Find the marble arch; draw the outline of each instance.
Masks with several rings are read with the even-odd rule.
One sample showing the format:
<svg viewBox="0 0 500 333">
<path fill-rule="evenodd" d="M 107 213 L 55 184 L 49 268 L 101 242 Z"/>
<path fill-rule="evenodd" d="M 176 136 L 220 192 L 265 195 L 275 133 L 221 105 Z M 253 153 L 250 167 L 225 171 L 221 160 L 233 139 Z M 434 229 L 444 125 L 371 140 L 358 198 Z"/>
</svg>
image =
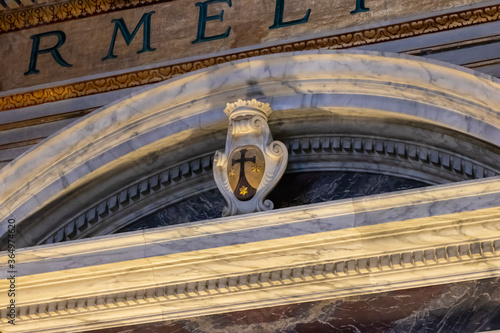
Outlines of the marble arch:
<svg viewBox="0 0 500 333">
<path fill-rule="evenodd" d="M 23 231 L 19 241 L 22 246 L 107 234 L 162 206 L 162 196 L 152 197 L 136 206 L 134 213 L 114 213 L 120 205 L 120 194 L 130 183 L 137 183 L 137 192 L 152 192 L 151 176 L 161 177 L 161 171 L 168 168 L 182 178 L 183 173 L 198 174 L 210 164 L 209 157 L 215 149 L 221 147 L 227 122 L 222 111 L 226 103 L 241 99 L 255 98 L 269 103 L 276 112 L 271 121 L 275 135 L 289 140 L 290 149 L 303 143 L 322 149 L 322 142 L 339 134 L 337 145 L 348 145 L 347 156 L 326 158 L 320 161 L 313 157 L 298 156 L 289 167 L 294 170 L 348 170 L 395 174 L 435 184 L 499 175 L 500 147 L 500 83 L 491 77 L 446 64 L 398 55 L 367 52 L 335 52 L 317 51 L 265 56 L 212 67 L 154 86 L 104 107 L 56 134 L 2 170 L 0 174 L 3 197 L 0 207 L 1 221 L 13 216 Z M 197 180 L 178 185 L 173 193 L 174 197 L 182 198 L 190 194 L 194 183 L 203 188 L 213 187 L 209 173 Z M 406 161 L 391 162 L 391 155 L 406 155 Z M 377 149 L 382 149 L 388 158 L 378 156 Z M 5 235 L 8 226 L 1 224 L 1 234 Z M 363 155 L 368 149 L 373 156 Z M 106 218 L 109 223 L 96 223 Z M 309 147 L 298 147 L 302 152 Z"/>
<path fill-rule="evenodd" d="M 52 136 L 1 170 L 0 220 L 16 219 L 18 234 L 18 261 L 19 276 L 18 323 L 7 331 L 66 332 L 139 324 L 377 292 L 412 288 L 500 276 L 500 224 L 499 220 L 500 174 L 500 83 L 494 78 L 450 65 L 397 55 L 368 52 L 335 52 L 318 51 L 265 56 L 209 68 L 154 86 L 102 108 Z M 254 98 L 266 102 L 275 110 L 269 121 L 274 137 L 286 143 L 290 152 L 289 172 L 347 170 L 395 175 L 418 180 L 432 186 L 421 189 L 297 207 L 121 234 L 112 234 L 140 218 L 198 192 L 214 188 L 211 167 L 213 152 L 223 146 L 228 122 L 222 110 L 229 101 Z M 4 238 L 8 227 L 2 222 L 0 231 Z"/>
</svg>

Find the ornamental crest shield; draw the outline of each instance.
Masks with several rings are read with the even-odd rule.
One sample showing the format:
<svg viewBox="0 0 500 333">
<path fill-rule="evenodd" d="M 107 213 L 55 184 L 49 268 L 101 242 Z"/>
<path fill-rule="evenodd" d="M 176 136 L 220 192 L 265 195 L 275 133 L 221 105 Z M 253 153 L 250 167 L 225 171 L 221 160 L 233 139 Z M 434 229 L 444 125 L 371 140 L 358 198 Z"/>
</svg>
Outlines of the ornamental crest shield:
<svg viewBox="0 0 500 333">
<path fill-rule="evenodd" d="M 229 184 L 236 198 L 241 201 L 246 201 L 251 199 L 256 193 L 264 174 L 265 168 L 265 161 L 264 156 L 260 149 L 256 146 L 250 145 L 248 146 L 240 147 L 234 150 L 229 157 L 229 162 L 227 168 Z"/>
<path fill-rule="evenodd" d="M 228 103 L 225 112 L 229 117 L 229 124 L 225 152 L 217 151 L 214 158 L 214 177 L 217 185 L 227 202 L 227 206 L 223 212 L 224 216 L 269 210 L 273 208 L 272 201 L 264 199 L 278 182 L 285 170 L 288 158 L 288 153 L 284 143 L 277 141 L 273 141 L 267 122 L 267 118 L 272 111 L 269 104 L 260 102 L 255 100 L 239 100 L 235 103 Z"/>
</svg>

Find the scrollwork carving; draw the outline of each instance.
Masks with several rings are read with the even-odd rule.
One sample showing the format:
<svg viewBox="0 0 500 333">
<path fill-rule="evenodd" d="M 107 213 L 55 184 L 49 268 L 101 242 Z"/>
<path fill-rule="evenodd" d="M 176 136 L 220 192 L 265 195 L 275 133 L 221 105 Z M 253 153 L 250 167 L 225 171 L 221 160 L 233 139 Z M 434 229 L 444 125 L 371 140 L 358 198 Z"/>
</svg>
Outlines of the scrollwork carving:
<svg viewBox="0 0 500 333">
<path fill-rule="evenodd" d="M 234 103 L 228 103 L 225 112 L 228 116 L 230 123 L 227 134 L 225 153 L 217 151 L 214 158 L 214 177 L 217 185 L 227 203 L 227 207 L 223 210 L 223 216 L 233 215 L 270 210 L 274 207 L 273 203 L 265 198 L 275 186 L 285 171 L 288 159 L 288 152 L 283 142 L 273 141 L 267 121 L 267 117 L 272 113 L 271 105 L 254 100 L 239 100 Z"/>
</svg>

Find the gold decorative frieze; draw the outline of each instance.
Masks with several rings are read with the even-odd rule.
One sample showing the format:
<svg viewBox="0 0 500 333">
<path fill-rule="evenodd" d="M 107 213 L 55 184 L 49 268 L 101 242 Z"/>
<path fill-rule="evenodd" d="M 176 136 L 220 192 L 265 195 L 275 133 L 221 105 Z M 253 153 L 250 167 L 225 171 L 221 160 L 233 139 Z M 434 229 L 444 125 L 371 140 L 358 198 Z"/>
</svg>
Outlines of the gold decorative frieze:
<svg viewBox="0 0 500 333">
<path fill-rule="evenodd" d="M 39 138 L 37 138 L 19 141 L 5 144 L 0 144 L 0 151 L 3 150 L 16 148 L 29 146 L 37 144 L 39 142 L 45 138 L 43 137 Z"/>
<path fill-rule="evenodd" d="M 31 6 L 17 11 L 7 12 L 0 14 L 0 34 L 25 29 L 32 28 L 43 25 L 71 20 L 121 10 L 135 8 L 157 3 L 171 1 L 173 0 L 71 0 L 66 2 L 52 3 L 42 6 Z"/>
<path fill-rule="evenodd" d="M 400 39 L 496 21 L 500 20 L 500 5 L 485 7 L 436 16 L 418 20 L 383 26 L 376 28 L 356 31 L 300 41 L 292 43 L 287 43 L 214 57 L 175 64 L 106 77 L 73 83 L 66 85 L 48 88 L 0 97 L 0 111 L 8 110 L 91 95 L 155 83 L 169 79 L 176 75 L 188 73 L 200 69 L 235 60 L 270 54 L 319 49 L 344 49 L 356 46 L 371 44 Z"/>
</svg>

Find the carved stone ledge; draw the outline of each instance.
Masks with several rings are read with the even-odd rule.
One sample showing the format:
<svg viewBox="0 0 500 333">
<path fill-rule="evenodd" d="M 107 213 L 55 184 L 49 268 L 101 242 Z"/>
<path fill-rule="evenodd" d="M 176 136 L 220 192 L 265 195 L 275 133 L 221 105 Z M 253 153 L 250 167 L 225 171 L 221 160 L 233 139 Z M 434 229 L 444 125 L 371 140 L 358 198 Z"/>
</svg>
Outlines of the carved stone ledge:
<svg viewBox="0 0 500 333">
<path fill-rule="evenodd" d="M 368 172 L 383 173 L 416 179 L 431 184 L 437 184 L 452 181 L 458 181 L 472 179 L 478 179 L 500 175 L 500 170 L 459 154 L 416 142 L 409 142 L 378 137 L 329 136 L 331 137 L 303 137 L 284 141 L 289 151 L 291 170 L 298 171 L 315 169 L 320 170 L 362 170 Z M 386 166 L 397 161 L 397 169 L 390 169 Z M 385 166 L 379 168 L 373 163 L 374 159 Z M 344 155 L 348 159 L 339 159 Z M 402 167 L 403 162 L 407 168 Z M 321 156 L 321 159 L 315 158 Z"/>
<path fill-rule="evenodd" d="M 170 302 L 192 300 L 196 298 L 210 298 L 217 295 L 234 294 L 240 292 L 246 293 L 258 290 L 265 291 L 284 286 L 294 286 L 298 288 L 303 288 L 309 284 L 328 282 L 336 285 L 337 281 L 349 288 L 355 287 L 355 283 L 348 283 L 351 279 L 363 276 L 374 278 L 374 274 L 383 273 L 397 274 L 401 270 L 411 271 L 424 269 L 427 267 L 438 266 L 445 272 L 448 266 L 475 264 L 479 261 L 500 258 L 500 239 L 481 242 L 476 242 L 396 253 L 386 253 L 382 255 L 367 257 L 353 257 L 348 260 L 317 263 L 268 271 L 257 271 L 250 274 L 227 276 L 214 279 L 202 280 L 109 294 L 97 295 L 83 298 L 58 301 L 17 307 L 16 318 L 19 322 L 35 320 L 42 320 L 49 317 L 53 320 L 59 317 L 70 316 L 76 313 L 91 316 L 96 312 L 103 313 L 121 308 L 126 308 L 133 312 L 135 307 Z M 7 324 L 6 314 L 8 310 L 2 309 L 0 323 Z M 329 293 L 329 297 L 334 297 L 342 288 L 337 286 L 335 292 Z"/>
<path fill-rule="evenodd" d="M 5 332 L 70 332 L 141 323 L 303 302 L 500 276 L 500 179 L 496 177 L 368 197 L 295 207 L 262 213 L 242 215 L 194 223 L 24 249 L 16 251 L 20 274 L 16 279 L 20 292 L 17 300 L 18 320 L 15 326 L 0 321 L 0 329 Z M 0 317 L 5 318 L 8 283 L 5 279 L 0 282 Z M 0 260 L 6 260 L 8 253 L 2 252 Z"/>
<path fill-rule="evenodd" d="M 328 171 L 350 171 L 382 173 L 419 180 L 431 184 L 436 184 L 473 179 L 478 179 L 500 175 L 500 169 L 496 169 L 458 154 L 415 142 L 407 142 L 382 138 L 343 136 L 328 136 L 312 137 L 308 136 L 283 140 L 289 154 L 289 163 L 287 172 Z M 176 186 L 193 179 L 211 175 L 213 168 L 213 154 L 209 154 L 181 164 L 145 179 L 115 193 L 78 216 L 39 243 L 46 244 L 84 238 L 90 235 L 103 235 L 113 233 L 124 225 L 104 229 L 103 224 L 114 215 L 142 200 L 159 200 L 153 197 L 163 194 L 165 190 L 176 192 Z M 197 194 L 194 190 L 184 194 L 179 200 Z M 212 189 L 214 185 L 212 180 L 207 180 L 206 189 Z M 96 232 L 99 228 L 103 231 Z"/>
<path fill-rule="evenodd" d="M 200 157 L 165 170 L 115 193 L 70 221 L 61 228 L 40 242 L 39 244 L 48 244 L 87 237 L 86 236 L 94 229 L 113 215 L 128 207 L 157 193 L 171 188 L 188 180 L 208 174 L 212 173 L 213 155 Z"/>
</svg>

